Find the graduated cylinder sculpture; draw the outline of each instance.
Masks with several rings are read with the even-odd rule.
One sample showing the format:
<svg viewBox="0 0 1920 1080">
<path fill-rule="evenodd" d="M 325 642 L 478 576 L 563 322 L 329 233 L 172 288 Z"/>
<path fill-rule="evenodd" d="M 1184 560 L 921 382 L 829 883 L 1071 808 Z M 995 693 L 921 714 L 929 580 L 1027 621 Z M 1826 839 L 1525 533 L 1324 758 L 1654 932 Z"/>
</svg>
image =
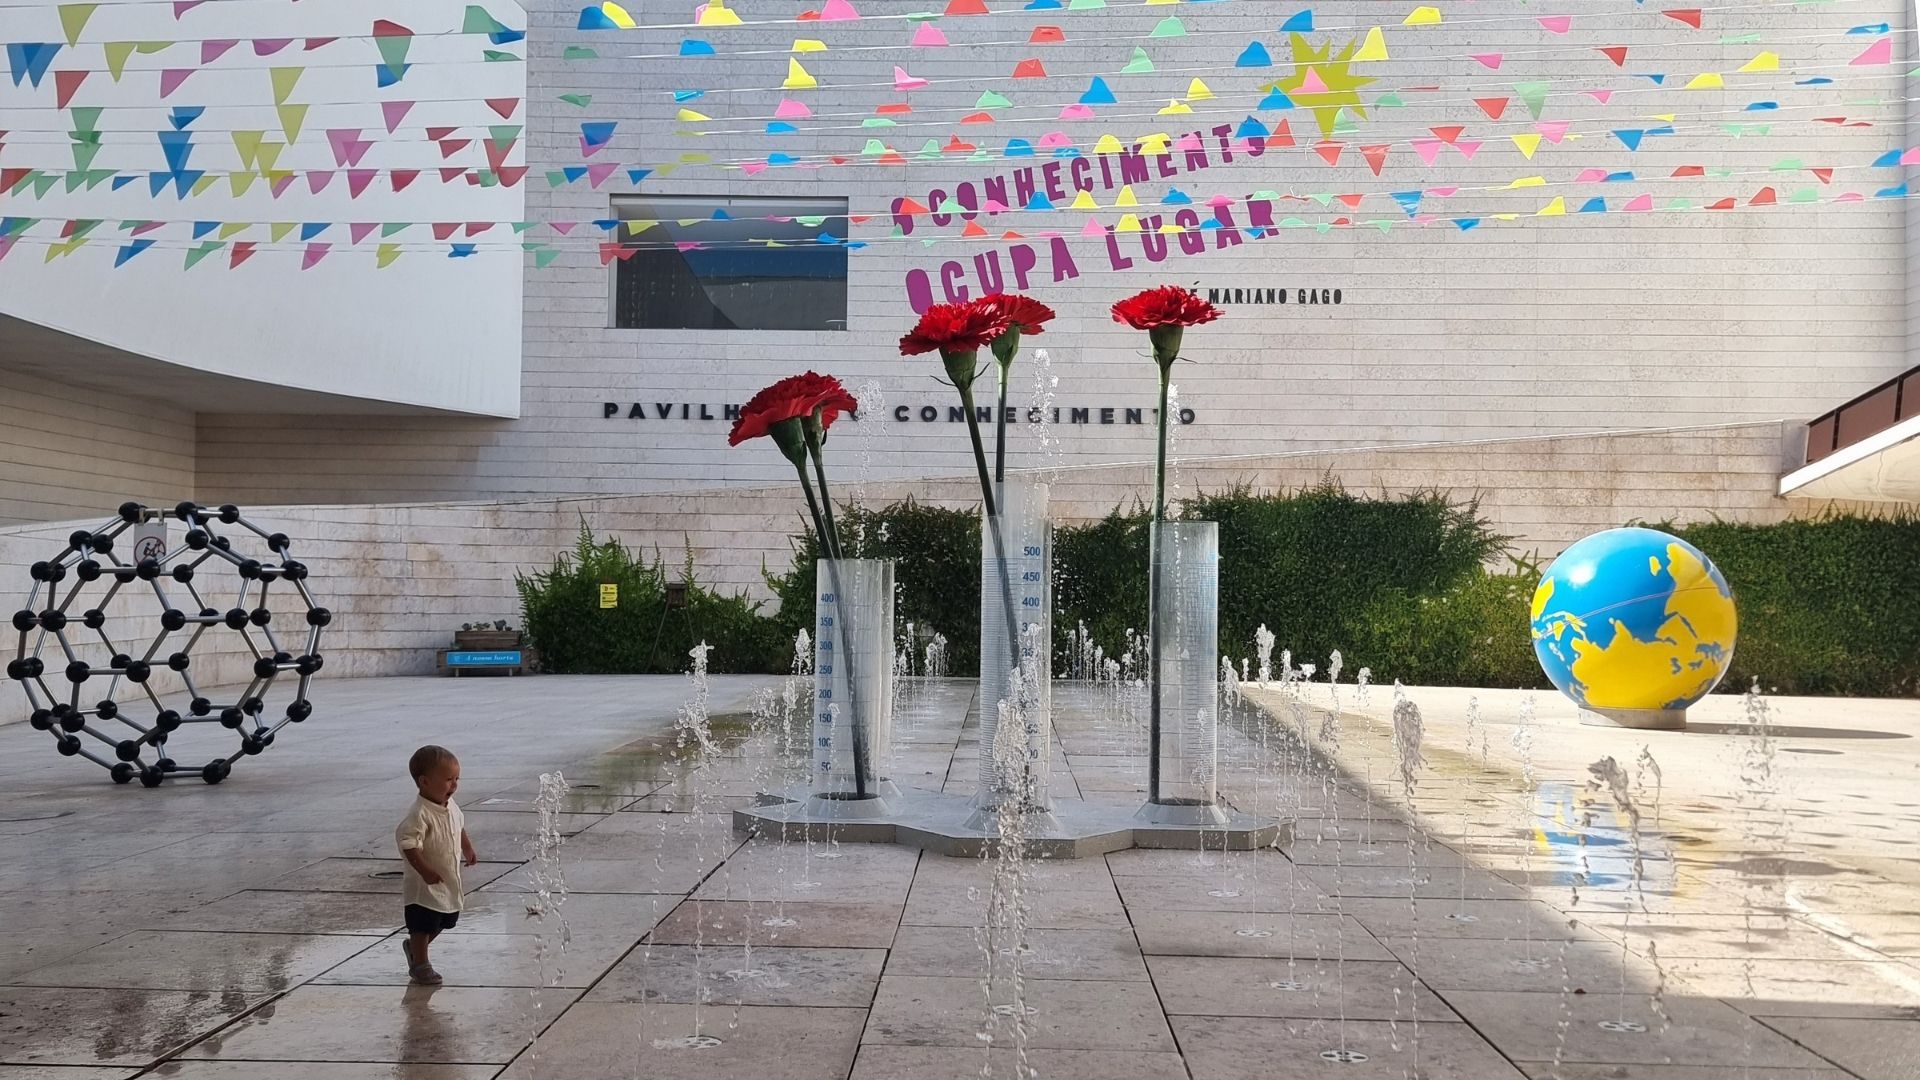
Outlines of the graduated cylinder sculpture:
<svg viewBox="0 0 1920 1080">
<path fill-rule="evenodd" d="M 1051 529 L 1048 520 L 1048 486 L 1040 482 L 1009 480 L 996 485 L 997 520 L 982 524 L 980 651 L 980 780 L 975 806 L 996 807 L 1011 797 L 1024 800 L 1030 809 L 1046 810 L 1049 804 L 1050 694 Z M 1021 729 L 1007 734 L 1019 738 L 1023 744 L 1014 754 L 995 754 L 1002 714 Z"/>
<path fill-rule="evenodd" d="M 819 560 L 816 565 L 815 687 L 811 792 L 817 797 L 838 800 L 878 797 L 883 765 L 890 753 L 894 579 L 894 562 L 886 560 Z"/>
<path fill-rule="evenodd" d="M 1213 806 L 1217 796 L 1218 738 L 1218 524 L 1214 522 L 1174 521 L 1161 523 L 1153 554 L 1159 563 L 1159 592 L 1153 599 L 1160 623 L 1159 649 L 1150 661 L 1157 666 L 1161 699 L 1161 734 L 1158 759 L 1158 803 L 1179 806 Z"/>
</svg>

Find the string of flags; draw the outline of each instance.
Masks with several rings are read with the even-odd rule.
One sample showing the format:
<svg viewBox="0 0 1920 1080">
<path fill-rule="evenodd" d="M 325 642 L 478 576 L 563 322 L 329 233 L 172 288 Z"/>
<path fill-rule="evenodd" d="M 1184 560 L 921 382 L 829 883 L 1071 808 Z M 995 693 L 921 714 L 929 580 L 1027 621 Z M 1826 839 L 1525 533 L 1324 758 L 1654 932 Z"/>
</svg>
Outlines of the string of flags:
<svg viewBox="0 0 1920 1080">
<path fill-rule="evenodd" d="M 812 215 L 736 215 L 719 208 L 709 217 L 668 219 L 627 217 L 589 220 L 507 221 L 266 222 L 137 218 L 122 220 L 119 227 L 136 237 L 171 227 L 190 231 L 196 241 L 214 233 L 226 240 L 252 229 L 267 229 L 276 243 L 297 229 L 306 242 L 338 226 L 347 231 L 356 245 L 378 230 L 383 240 L 416 228 L 429 230 L 437 241 L 462 233 L 471 239 L 500 226 L 518 235 L 543 225 L 562 237 L 584 227 L 630 239 L 669 222 L 685 231 L 704 225 L 727 226 L 740 221 L 792 223 L 816 229 L 836 222 L 858 226 L 890 216 L 896 223 L 917 217 L 961 216 L 972 222 L 1001 211 L 964 207 L 944 199 L 929 205 L 907 198 L 896 199 L 888 214 Z M 1810 166 L 1798 158 L 1782 158 L 1764 169 L 1740 171 L 1729 166 L 1679 165 L 1667 173 L 1610 172 L 1593 167 L 1571 180 L 1548 181 L 1543 177 L 1522 178 L 1504 183 L 1435 186 L 1416 190 L 1298 194 L 1264 190 L 1245 196 L 1215 195 L 1199 199 L 1175 187 L 1156 203 L 1163 207 L 1206 207 L 1219 223 L 1202 228 L 1233 227 L 1221 212 L 1235 206 L 1293 201 L 1358 210 L 1366 199 L 1389 199 L 1412 219 L 1424 198 L 1451 198 L 1464 194 L 1493 194 L 1526 189 L 1621 183 L 1729 179 L 1739 176 L 1808 173 L 1825 186 L 1832 184 L 1836 173 L 1865 169 L 1892 169 L 1920 163 L 1920 148 L 1885 150 L 1869 163 L 1844 166 Z M 104 219 L 57 219 L 14 215 L 0 219 L 0 235 L 18 237 L 41 225 L 59 224 L 63 238 L 98 226 Z M 1119 232 L 1139 231 L 1141 215 L 1129 212 L 1110 227 Z M 1652 194 L 1644 192 L 1623 201 L 1625 210 L 1652 209 Z M 1145 206 L 1126 189 L 1112 207 L 1089 207 L 1099 211 Z M 714 242 L 716 246 L 787 245 L 780 241 L 751 239 Z M 1816 202 L 1817 190 L 1801 188 L 1788 202 Z M 1905 194 L 1897 185 L 1877 189 L 1873 197 L 1884 198 Z M 706 246 L 706 242 L 680 240 L 672 245 L 688 250 Z M 814 242 L 857 244 L 827 233 Z M 1865 195 L 1842 193 L 1837 202 L 1861 201 Z M 965 238 L 987 235 L 981 230 L 968 232 Z M 892 239 L 906 235 L 897 225 Z M 1547 208 L 1535 216 L 1556 216 Z M 1603 208 L 1608 196 L 1597 196 L 1597 200 Z M 1098 220 L 1089 218 L 1089 235 Z M 1555 196 L 1553 203 L 1564 204 L 1564 196 Z M 1670 201 L 1669 208 L 1685 208 Z"/>
<path fill-rule="evenodd" d="M 142 234 L 167 223 L 121 222 L 118 229 L 103 231 L 104 219 L 70 219 L 61 223 L 57 236 L 27 235 L 39 219 L 0 217 L 0 261 L 22 243 L 42 245 L 46 264 L 71 255 L 116 230 L 129 235 L 99 246 L 113 249 L 115 269 L 153 249 L 184 251 L 184 269 L 191 269 L 216 253 L 226 252 L 228 269 L 237 268 L 265 249 L 297 251 L 302 270 L 311 269 L 342 249 L 373 256 L 376 268 L 385 269 L 408 251 L 429 251 L 449 259 L 469 258 L 489 250 L 529 254 L 536 269 L 550 266 L 567 249 L 552 241 L 527 239 L 498 245 L 450 238 L 472 226 L 511 225 L 518 235 L 536 223 L 442 223 L 433 227 L 437 238 L 451 242 L 432 246 L 388 240 L 419 223 L 348 224 L 348 244 L 317 239 L 339 223 L 196 223 L 192 237 L 170 240 Z M 1126 232 L 1196 237 L 1196 245 L 1182 239 L 1177 249 L 1160 241 L 1161 257 L 1175 250 L 1185 255 L 1200 254 L 1210 243 L 1203 237 L 1213 233 L 1215 249 L 1304 229 L 1323 234 L 1334 231 L 1372 228 L 1384 232 L 1405 224 L 1446 228 L 1462 234 L 1527 220 L 1622 213 L 1709 213 L 1911 199 L 1916 196 L 1903 182 L 1867 193 L 1850 190 L 1826 196 L 1803 190 L 1783 196 L 1775 185 L 1766 185 L 1744 196 L 1725 196 L 1707 203 L 1677 198 L 1659 206 L 1649 193 L 1610 203 L 1603 197 L 1589 198 L 1575 207 L 1560 195 L 1531 214 L 1504 212 L 1454 216 L 1422 215 L 1409 210 L 1406 219 L 1341 217 L 1316 221 L 1296 216 L 1245 225 L 1223 225 L 1220 213 L 1198 227 L 1174 224 L 1100 229 L 1113 259 L 1120 259 L 1115 239 Z M 711 246 L 692 241 L 651 244 L 589 239 L 603 266 L 648 250 L 696 251 Z M 622 222 L 545 223 L 564 234 L 585 225 L 616 233 Z M 1056 232 L 1034 236 L 1052 242 L 1056 264 L 1066 252 L 1067 236 Z M 236 239 L 241 228 L 267 228 L 267 239 Z M 1920 149 L 1888 151 L 1892 157 L 1920 160 Z M 828 240 L 856 250 L 880 241 Z M 376 231 L 382 234 L 368 253 L 365 243 Z M 995 240 L 1027 239 L 1014 233 Z M 1248 205 L 1271 211 L 1263 201 Z M 476 237 L 488 229 L 464 234 Z"/>
</svg>

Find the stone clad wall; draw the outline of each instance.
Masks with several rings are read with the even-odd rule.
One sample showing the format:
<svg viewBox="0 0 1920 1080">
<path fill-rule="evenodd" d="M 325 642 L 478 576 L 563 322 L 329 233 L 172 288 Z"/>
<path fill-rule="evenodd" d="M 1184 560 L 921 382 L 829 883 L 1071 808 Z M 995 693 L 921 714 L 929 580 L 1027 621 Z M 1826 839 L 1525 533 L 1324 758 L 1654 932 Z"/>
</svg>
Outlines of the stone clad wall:
<svg viewBox="0 0 1920 1080">
<path fill-rule="evenodd" d="M 790 565 L 789 538 L 801 529 L 804 510 L 792 483 L 761 488 L 512 502 L 270 507 L 246 506 L 250 519 L 294 538 L 294 555 L 311 567 L 313 593 L 337 615 L 326 640 L 327 678 L 431 672 L 435 654 L 462 622 L 520 618 L 514 575 L 549 565 L 556 552 L 571 547 L 583 517 L 598 535 L 616 534 L 631 546 L 658 550 L 671 567 L 690 549 L 702 583 L 766 598 L 760 570 Z M 1622 437 L 1499 443 L 1472 449 L 1401 450 L 1180 463 L 1174 475 L 1173 495 L 1246 483 L 1262 489 L 1293 488 L 1334 476 L 1356 491 L 1393 494 L 1431 488 L 1481 500 L 1482 510 L 1501 532 L 1529 538 L 1517 546 L 1551 553 L 1583 534 L 1634 519 L 1733 517 L 1766 521 L 1786 516 L 1788 504 L 1768 496 L 1778 470 L 1779 424 Z M 1092 520 L 1152 489 L 1149 465 L 1063 470 L 1053 476 L 1053 519 L 1067 522 Z M 73 528 L 97 526 L 99 518 L 0 530 L 0 578 L 8 612 L 24 599 L 29 563 L 57 554 Z M 872 505 L 911 495 L 925 502 L 958 507 L 977 504 L 976 481 L 967 475 L 923 481 L 866 483 L 859 497 Z M 249 657 L 236 651 L 197 657 L 197 677 L 214 682 L 244 681 Z M 21 719 L 25 706 L 17 684 L 0 683 L 0 723 Z M 839 492 L 850 498 L 857 488 L 843 460 Z M 148 603 L 137 607 L 147 620 L 156 617 Z M 1490 476 L 1499 487 L 1477 486 Z"/>
<path fill-rule="evenodd" d="M 0 527 L 59 519 L 112 507 L 128 499 L 176 498 L 178 492 L 193 490 L 195 475 L 194 414 L 178 406 L 92 389 L 81 389 L 13 371 L 0 371 L 0 496 Z M 0 342 L 0 359 L 8 352 Z"/>
<path fill-rule="evenodd" d="M 1578 14 L 1566 36 L 1542 32 L 1536 6 L 1497 0 L 1431 28 L 1406 28 L 1376 4 L 1315 4 L 1316 42 L 1340 46 L 1383 21 L 1393 59 L 1360 67 L 1382 87 L 1438 85 L 1360 120 L 1335 167 L 1310 148 L 1322 136 L 1310 109 L 1259 112 L 1268 125 L 1286 119 L 1298 145 L 1226 161 L 1211 128 L 1242 122 L 1260 85 L 1293 75 L 1288 39 L 1274 30 L 1291 9 L 1251 3 L 1031 11 L 940 20 L 949 48 L 908 49 L 907 0 L 866 0 L 861 21 L 788 24 L 789 9 L 744 0 L 745 26 L 577 32 L 580 0 L 530 4 L 527 215 L 538 221 L 604 219 L 629 177 L 548 185 L 547 171 L 587 163 L 660 163 L 691 152 L 734 163 L 781 151 L 813 162 L 851 154 L 848 166 L 746 173 L 692 163 L 649 177 L 637 191 L 846 196 L 855 215 L 848 333 L 614 330 L 593 227 L 529 234 L 564 249 L 548 267 L 525 270 L 522 417 L 515 421 L 203 417 L 200 474 L 206 496 L 293 502 L 596 496 L 783 482 L 779 458 L 725 448 L 722 409 L 775 378 L 809 366 L 841 375 L 869 406 L 840 436 L 878 479 L 952 475 L 970 467 L 933 360 L 897 356 L 896 339 L 912 322 L 908 282 L 951 264 L 973 294 L 994 260 L 1007 272 L 1019 241 L 957 241 L 965 221 L 915 217 L 909 236 L 891 239 L 893 205 L 1028 170 L 1035 183 L 1071 183 L 1071 163 L 997 156 L 1008 139 L 1059 131 L 1076 141 L 1205 130 L 1204 164 L 1133 186 L 1143 216 L 1167 222 L 1166 195 L 1283 195 L 1275 216 L 1389 225 L 1282 230 L 1273 237 L 1150 262 L 1141 235 L 1080 237 L 1089 218 L 1113 224 L 1115 194 L 1096 184 L 1101 211 L 980 217 L 991 238 L 1018 229 L 1040 256 L 1027 287 L 1062 313 L 1045 336 L 1055 406 L 1089 409 L 1089 422 L 1057 429 L 1057 465 L 1091 467 L 1152 457 L 1152 424 L 1099 424 L 1100 408 L 1152 407 L 1155 380 L 1139 337 L 1108 319 L 1112 299 L 1163 281 L 1290 292 L 1288 305 L 1232 305 L 1225 320 L 1192 332 L 1175 383 L 1196 421 L 1179 432 L 1183 452 L 1203 457 L 1454 443 L 1572 433 L 1804 419 L 1906 368 L 1904 204 L 1790 205 L 1795 193 L 1875 192 L 1900 171 L 1865 167 L 1903 131 L 1899 65 L 1848 66 L 1871 38 L 1845 32 L 1858 24 L 1909 24 L 1901 4 L 1714 9 L 1699 32 L 1646 7 Z M 1575 469 L 1594 499 L 1684 513 L 1701 479 L 1625 458 Z M 1524 156 L 1509 136 L 1536 131 L 1514 83 L 1551 82 L 1542 116 L 1577 135 Z M 1471 160 L 1450 148 L 1429 168 L 1409 145 L 1437 124 L 1460 124 L 1482 144 Z M 1475 230 L 1413 223 L 1391 194 L 1441 186 L 1461 191 L 1423 196 L 1420 213 L 1485 216 Z M 1637 195 L 1706 202 L 1737 195 L 1742 208 L 1723 213 L 1623 213 Z M 1120 99 L 1089 121 L 1055 119 L 1099 71 Z M 1771 136 L 1735 138 L 1721 126 L 1759 96 L 1777 101 Z M 794 38 L 821 38 L 829 50 L 799 55 L 820 88 L 781 92 Z M 994 151 L 989 161 L 917 159 L 922 143 L 958 136 Z M 762 133 L 782 97 L 803 101 L 821 121 L 777 137 Z M 1671 112 L 1677 131 L 1627 150 L 1611 130 Z M 1199 75 L 1215 95 L 1178 117 L 1155 114 Z M 959 124 L 987 89 L 1009 97 L 993 124 Z M 1556 194 L 1575 207 L 1601 196 L 1609 213 L 1534 218 Z M 911 102 L 898 127 L 858 128 L 880 101 Z M 617 121 L 607 147 L 582 157 L 581 122 Z M 1056 281 L 1047 230 L 1060 230 L 1079 274 Z M 1257 39 L 1275 56 L 1274 68 L 1234 69 L 1234 56 Z M 907 167 L 877 165 L 859 153 L 870 137 L 910 157 Z M 1063 27 L 1065 45 L 973 45 L 1020 41 L 1039 23 Z M 707 122 L 680 122 L 672 91 L 695 89 Z M 1016 371 L 1014 402 L 1028 404 L 1039 369 L 1029 353 Z M 658 418 L 655 405 L 707 405 L 715 420 Z M 1763 48 L 1780 52 L 1780 73 L 1734 73 Z M 708 38 L 722 57 L 673 57 L 685 36 Z M 1114 75 L 1138 45 L 1155 60 L 1154 74 Z M 1046 64 L 1046 80 L 998 79 L 1029 56 Z M 1563 481 L 1510 496 L 1545 512 Z M 1700 72 L 1726 72 L 1728 90 L 1682 90 Z M 1187 37 L 1145 39 L 1170 14 L 1185 20 Z M 1340 304 L 1298 305 L 1300 289 L 1340 290 Z M 1511 99 L 1497 122 L 1470 100 L 1481 93 Z M 933 85 L 892 94 L 895 64 Z M 1634 171 L 1633 182 L 1578 181 L 1590 169 Z M 1038 452 L 1036 432 L 1021 426 L 1013 444 L 1023 460 Z M 1836 170 L 1825 184 L 1807 169 L 1773 171 L 1784 159 Z M 1630 44 L 1628 65 L 1617 69 L 1596 46 Z M 1512 470 L 1468 479 L 1487 492 L 1506 487 Z M 1771 493 L 1758 489 L 1732 511 L 1765 512 Z M 1377 177 L 1357 147 L 1390 146 Z M 684 23 L 670 7 L 635 16 L 649 24 Z M 1361 195 L 1355 209 L 1313 201 L 1337 192 Z M 1808 71 L 1840 76 L 1826 88 L 1796 84 Z M 599 61 L 561 60 L 577 44 L 598 49 Z M 1815 122 L 1837 110 L 1870 128 Z M 1780 205 L 1744 206 L 1766 184 Z M 1468 57 L 1503 51 L 1497 73 Z M 592 94 L 586 109 L 559 100 L 560 93 Z M 1505 190 L 1528 174 L 1547 186 Z M 1612 90 L 1604 108 L 1580 91 Z M 1606 490 L 1616 475 L 1644 486 Z"/>
</svg>

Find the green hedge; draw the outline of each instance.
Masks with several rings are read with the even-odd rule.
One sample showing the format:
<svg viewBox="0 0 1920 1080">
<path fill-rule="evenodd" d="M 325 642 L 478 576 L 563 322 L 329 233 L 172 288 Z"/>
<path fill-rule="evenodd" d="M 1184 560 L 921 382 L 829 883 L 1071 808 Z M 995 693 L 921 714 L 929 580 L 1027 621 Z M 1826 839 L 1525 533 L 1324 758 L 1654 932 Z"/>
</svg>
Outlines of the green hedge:
<svg viewBox="0 0 1920 1080">
<path fill-rule="evenodd" d="M 847 507 L 838 511 L 838 525 L 851 557 L 896 559 L 896 624 L 899 634 L 911 622 L 922 641 L 933 631 L 948 638 L 949 674 L 977 672 L 980 542 L 979 513 L 926 506 L 910 499 L 880 508 Z M 774 623 L 789 644 L 800 629 L 810 629 L 814 613 L 816 544 L 809 530 L 794 540 L 795 559 L 788 570 L 777 576 L 766 574 L 768 584 L 780 603 Z"/>
<path fill-rule="evenodd" d="M 1836 513 L 1764 526 L 1716 522 L 1682 526 L 1662 525 L 1700 548 L 1719 566 L 1734 591 L 1739 617 L 1738 645 L 1724 688 L 1743 689 L 1757 676 L 1766 691 L 1792 694 L 1890 696 L 1920 694 L 1920 518 L 1910 513 L 1873 516 Z"/>
<path fill-rule="evenodd" d="M 1474 504 L 1428 493 L 1371 499 L 1325 484 L 1291 493 L 1257 493 L 1243 488 L 1184 500 L 1180 516 L 1219 522 L 1222 566 L 1220 650 L 1234 659 L 1255 656 L 1254 631 L 1264 623 L 1297 661 L 1322 665 L 1339 648 L 1348 674 L 1369 666 L 1381 681 L 1499 687 L 1547 687 L 1533 656 L 1528 611 L 1542 564 L 1507 555 L 1508 540 L 1492 531 Z M 1900 695 L 1920 692 L 1920 517 L 1838 515 L 1767 525 L 1716 523 L 1663 526 L 1703 549 L 1726 574 L 1740 606 L 1740 639 L 1725 689 L 1743 689 L 1754 676 L 1779 693 Z M 795 538 L 792 564 L 765 577 L 780 606 L 770 617 L 755 603 L 691 587 L 689 609 L 663 618 L 665 574 L 660 560 L 640 561 L 614 541 L 595 542 L 583 523 L 580 542 L 548 571 L 519 579 L 528 633 L 549 671 L 684 671 L 687 649 L 703 638 L 716 648 L 709 661 L 714 671 L 782 672 L 789 668 L 794 635 L 812 620 L 814 546 L 810 535 Z M 855 554 L 899 560 L 897 620 L 947 637 L 950 674 L 977 671 L 979 524 L 977 513 L 924 506 L 910 499 L 890 506 L 842 510 L 841 526 Z M 1145 631 L 1148 513 L 1137 505 L 1088 524 L 1057 527 L 1054 544 L 1056 669 L 1066 666 L 1068 634 L 1083 621 L 1097 643 L 1117 654 L 1128 630 Z M 596 586 L 611 579 L 622 584 L 621 608 L 599 612 Z"/>
<path fill-rule="evenodd" d="M 613 537 L 597 542 L 583 519 L 574 550 L 559 554 L 549 570 L 516 576 L 528 641 L 538 652 L 542 670 L 559 673 L 667 673 L 685 671 L 689 665 L 688 651 L 703 640 L 712 646 L 708 666 L 715 672 L 759 672 L 784 670 L 790 661 L 791 644 L 779 640 L 776 624 L 761 613 L 762 604 L 712 592 L 696 582 L 690 555 L 679 579 L 688 582 L 686 607 L 669 611 L 666 605 L 667 572 L 658 555 L 651 562 L 636 556 Z M 610 582 L 619 585 L 618 606 L 604 610 L 599 605 L 599 585 Z"/>
</svg>

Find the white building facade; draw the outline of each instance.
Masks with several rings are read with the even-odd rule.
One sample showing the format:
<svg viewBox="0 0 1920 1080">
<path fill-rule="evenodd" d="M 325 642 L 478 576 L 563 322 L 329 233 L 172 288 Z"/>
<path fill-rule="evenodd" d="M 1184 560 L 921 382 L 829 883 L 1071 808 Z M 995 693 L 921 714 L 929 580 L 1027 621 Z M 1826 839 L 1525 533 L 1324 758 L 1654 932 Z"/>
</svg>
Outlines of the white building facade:
<svg viewBox="0 0 1920 1080">
<path fill-rule="evenodd" d="M 1011 463 L 1054 476 L 1061 517 L 1089 518 L 1144 494 L 1153 447 L 1154 372 L 1141 334 L 1112 323 L 1111 302 L 1161 282 L 1194 285 L 1227 315 L 1189 334 L 1177 381 L 1179 487 L 1287 487 L 1330 477 L 1369 492 L 1440 488 L 1478 500 L 1497 528 L 1542 551 L 1627 519 L 1778 518 L 1824 498 L 1876 498 L 1871 489 L 1782 486 L 1806 462 L 1807 421 L 1915 366 L 1906 91 L 1911 13 L 1889 0 L 1814 6 L 1768 3 L 1672 12 L 1495 2 L 1461 6 L 951 2 L 941 13 L 896 0 L 621 8 L 544 1 L 483 9 L 510 33 L 467 32 L 467 5 L 337 5 L 240 26 L 242 5 L 104 7 L 45 67 L 0 86 L 0 162 L 61 172 L 45 195 L 0 194 L 0 214 L 40 219 L 0 262 L 0 521 L 21 527 L 110 511 L 122 498 L 277 504 L 340 550 L 374 551 L 353 587 L 411 649 L 457 613 L 512 615 L 511 570 L 547 560 L 581 520 L 695 556 L 704 574 L 751 590 L 799 525 L 785 462 L 765 447 L 727 448 L 728 410 L 774 379 L 809 368 L 838 375 L 864 402 L 833 440 L 844 495 L 969 500 L 971 458 L 934 359 L 897 355 L 919 307 L 1000 289 L 1031 294 L 1060 313 L 1015 368 Z M 203 102 L 189 169 L 264 174 L 243 191 L 229 179 L 187 198 L 151 193 L 175 105 Z M 74 105 L 95 104 L 106 138 L 92 166 L 138 172 L 138 183 L 66 189 Z M 189 62 L 135 52 L 119 80 L 97 69 L 56 109 L 62 63 L 104 69 L 108 43 L 153 39 L 170 26 Z M 412 68 L 383 86 L 379 20 L 410 24 Z M 7 9 L 8 40 L 64 41 L 52 9 Z M 122 220 L 174 222 L 116 269 Z M 293 53 L 253 53 L 293 34 L 295 53 L 323 37 L 291 87 L 274 80 Z M 104 219 L 85 248 L 49 257 L 74 218 Z M 286 130 L 284 104 L 310 104 L 300 136 Z M 420 583 L 413 606 L 379 599 L 404 582 Z M 187 254 L 246 221 L 191 270 Z M 250 131 L 284 147 L 263 167 Z M 206 41 L 241 42 L 199 65 Z M 192 67 L 163 99 L 157 80 Z M 276 198 L 273 171 L 297 174 Z"/>
</svg>

